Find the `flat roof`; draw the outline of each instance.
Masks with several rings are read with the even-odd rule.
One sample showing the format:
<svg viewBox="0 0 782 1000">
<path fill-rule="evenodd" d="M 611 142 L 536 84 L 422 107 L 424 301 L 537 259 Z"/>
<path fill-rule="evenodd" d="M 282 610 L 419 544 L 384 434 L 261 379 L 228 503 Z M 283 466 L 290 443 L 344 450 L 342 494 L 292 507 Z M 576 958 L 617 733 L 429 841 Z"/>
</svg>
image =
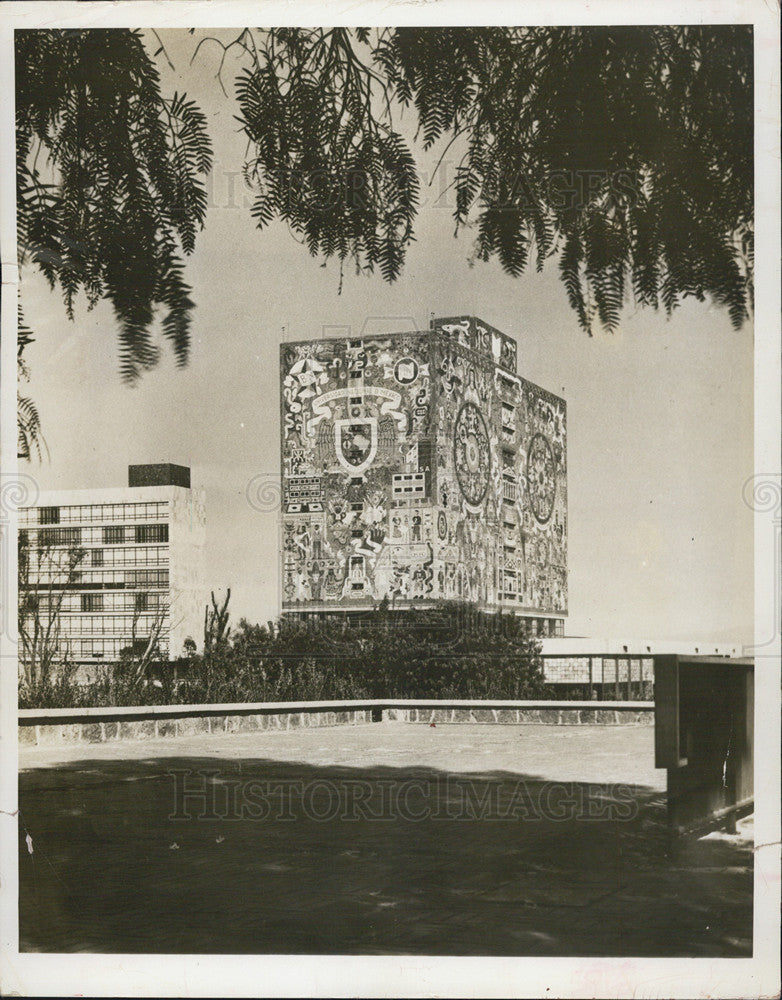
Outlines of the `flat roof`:
<svg viewBox="0 0 782 1000">
<path fill-rule="evenodd" d="M 646 656 L 668 654 L 695 655 L 710 655 L 735 657 L 744 655 L 744 649 L 740 643 L 711 642 L 698 640 L 672 640 L 619 638 L 565 637 L 541 638 L 542 656 Z"/>
<path fill-rule="evenodd" d="M 42 491 L 19 509 L 29 509 L 42 506 L 67 506 L 94 503 L 121 503 L 154 502 L 155 498 L 168 499 L 175 493 L 187 494 L 195 491 L 186 487 L 171 485 L 149 486 L 98 487 L 75 489 Z"/>
</svg>

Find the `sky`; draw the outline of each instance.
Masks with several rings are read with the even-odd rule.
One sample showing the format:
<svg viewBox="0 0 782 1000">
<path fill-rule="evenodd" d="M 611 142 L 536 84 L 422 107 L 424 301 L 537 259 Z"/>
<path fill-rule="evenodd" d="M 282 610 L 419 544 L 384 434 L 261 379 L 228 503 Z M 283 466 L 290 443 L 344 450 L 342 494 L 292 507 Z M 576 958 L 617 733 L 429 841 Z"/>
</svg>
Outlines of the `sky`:
<svg viewBox="0 0 782 1000">
<path fill-rule="evenodd" d="M 175 69 L 160 66 L 164 91 L 185 90 L 207 115 L 215 153 L 206 224 L 185 272 L 196 302 L 189 364 L 178 369 L 164 344 L 160 364 L 131 388 L 120 380 L 116 325 L 110 306 L 103 302 L 90 312 L 81 300 L 73 323 L 66 318 L 60 295 L 29 269 L 21 275 L 25 315 L 37 338 L 25 353 L 32 375 L 27 389 L 38 405 L 49 454 L 25 468 L 46 489 L 125 486 L 129 463 L 168 461 L 191 466 L 193 483 L 205 488 L 207 509 L 207 581 L 217 591 L 232 587 L 232 617 L 265 622 L 279 611 L 278 508 L 251 502 L 261 483 L 276 483 L 279 475 L 279 344 L 285 340 L 427 328 L 430 315 L 474 314 L 518 340 L 518 374 L 566 398 L 568 407 L 569 601 L 568 635 L 750 643 L 753 635 L 753 514 L 742 498 L 742 488 L 753 473 L 753 330 L 733 330 L 726 312 L 708 303 L 687 302 L 670 317 L 627 303 L 617 332 L 588 335 L 579 328 L 553 263 L 518 278 L 507 277 L 496 262 L 470 264 L 471 232 L 454 235 L 452 194 L 443 192 L 456 167 L 452 152 L 427 187 L 441 148 L 418 156 L 424 182 L 415 238 L 401 277 L 393 284 L 347 272 L 340 295 L 338 267 L 311 257 L 282 223 L 256 231 L 240 173 L 246 147 L 235 120 L 236 106 L 215 80 L 221 49 L 206 43 L 191 66 L 196 35 L 160 32 Z M 234 62 L 229 54 L 222 75 L 230 94 Z"/>
</svg>

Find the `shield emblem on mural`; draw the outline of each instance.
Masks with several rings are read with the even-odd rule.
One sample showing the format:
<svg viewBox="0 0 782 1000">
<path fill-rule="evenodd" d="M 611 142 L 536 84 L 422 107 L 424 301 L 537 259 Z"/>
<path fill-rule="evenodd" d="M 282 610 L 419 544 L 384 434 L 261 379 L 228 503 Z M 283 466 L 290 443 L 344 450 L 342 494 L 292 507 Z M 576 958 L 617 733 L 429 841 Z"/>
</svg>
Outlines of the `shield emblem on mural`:
<svg viewBox="0 0 782 1000">
<path fill-rule="evenodd" d="M 335 442 L 337 458 L 346 469 L 353 474 L 363 472 L 373 461 L 377 453 L 378 437 L 377 422 L 373 416 L 363 418 L 341 419 L 335 421 Z"/>
</svg>

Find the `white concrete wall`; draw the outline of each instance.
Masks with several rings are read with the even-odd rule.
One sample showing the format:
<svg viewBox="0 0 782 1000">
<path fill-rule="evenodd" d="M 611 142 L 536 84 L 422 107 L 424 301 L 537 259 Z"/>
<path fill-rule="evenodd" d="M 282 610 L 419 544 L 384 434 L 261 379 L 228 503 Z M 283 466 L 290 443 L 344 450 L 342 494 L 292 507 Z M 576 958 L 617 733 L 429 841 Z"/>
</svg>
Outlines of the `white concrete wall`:
<svg viewBox="0 0 782 1000">
<path fill-rule="evenodd" d="M 171 512 L 169 531 L 170 622 L 169 654 L 172 659 L 182 655 L 185 638 L 193 638 L 200 652 L 203 645 L 203 627 L 204 609 L 209 600 L 205 568 L 205 545 L 206 527 L 205 498 L 203 490 L 188 490 L 172 487 Z"/>
</svg>

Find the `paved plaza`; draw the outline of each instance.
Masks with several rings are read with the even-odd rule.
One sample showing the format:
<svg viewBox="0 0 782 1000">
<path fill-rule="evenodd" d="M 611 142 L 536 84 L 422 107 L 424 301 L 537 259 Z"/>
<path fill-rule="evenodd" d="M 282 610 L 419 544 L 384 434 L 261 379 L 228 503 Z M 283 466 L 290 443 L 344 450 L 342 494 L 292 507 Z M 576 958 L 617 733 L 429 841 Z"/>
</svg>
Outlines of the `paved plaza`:
<svg viewBox="0 0 782 1000">
<path fill-rule="evenodd" d="M 752 948 L 752 844 L 748 836 L 713 836 L 671 848 L 665 829 L 665 772 L 654 768 L 653 727 L 450 725 L 383 723 L 336 728 L 20 749 L 20 944 L 21 950 L 177 953 L 240 953 L 540 955 L 748 956 Z"/>
</svg>

